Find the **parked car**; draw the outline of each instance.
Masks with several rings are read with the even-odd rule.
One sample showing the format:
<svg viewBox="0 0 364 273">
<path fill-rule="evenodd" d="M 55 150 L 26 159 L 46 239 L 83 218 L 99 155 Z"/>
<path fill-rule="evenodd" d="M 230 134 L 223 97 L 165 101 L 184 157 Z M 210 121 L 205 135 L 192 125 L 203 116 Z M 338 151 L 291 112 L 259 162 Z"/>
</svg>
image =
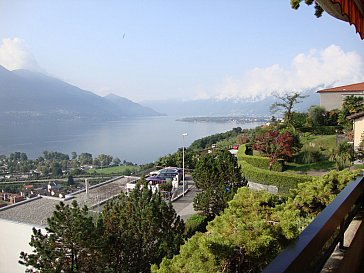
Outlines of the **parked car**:
<svg viewBox="0 0 364 273">
<path fill-rule="evenodd" d="M 169 174 L 158 174 L 160 175 L 151 176 L 147 178 L 146 179 L 147 182 L 153 182 L 150 184 L 158 184 L 165 183 L 168 179 L 172 181 L 172 179 L 175 177 Z"/>
<path fill-rule="evenodd" d="M 179 182 L 182 178 L 182 169 L 177 167 L 166 167 L 166 168 L 159 170 L 160 174 L 166 174 L 167 176 L 172 178 L 176 176 L 177 174 L 178 178 L 178 180 Z"/>
<path fill-rule="evenodd" d="M 151 182 L 154 184 L 158 183 L 158 184 L 166 182 L 167 179 L 173 180 L 177 175 L 178 183 L 182 178 L 182 169 L 175 167 L 168 167 L 160 170 L 159 169 L 159 174 L 154 175 L 147 178 L 146 177 L 146 181 Z"/>
</svg>

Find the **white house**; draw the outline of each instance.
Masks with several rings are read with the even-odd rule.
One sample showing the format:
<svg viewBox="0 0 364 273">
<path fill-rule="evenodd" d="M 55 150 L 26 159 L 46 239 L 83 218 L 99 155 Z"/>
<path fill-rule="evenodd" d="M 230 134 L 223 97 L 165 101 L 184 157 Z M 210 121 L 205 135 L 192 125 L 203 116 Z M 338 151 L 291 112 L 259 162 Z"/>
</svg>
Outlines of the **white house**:
<svg viewBox="0 0 364 273">
<path fill-rule="evenodd" d="M 364 97 L 364 82 L 353 84 L 348 85 L 331 88 L 316 91 L 319 93 L 320 97 L 320 106 L 324 107 L 327 111 L 329 111 L 335 109 L 340 109 L 343 101 L 344 100 L 346 96 L 351 96 L 351 95 Z"/>
</svg>

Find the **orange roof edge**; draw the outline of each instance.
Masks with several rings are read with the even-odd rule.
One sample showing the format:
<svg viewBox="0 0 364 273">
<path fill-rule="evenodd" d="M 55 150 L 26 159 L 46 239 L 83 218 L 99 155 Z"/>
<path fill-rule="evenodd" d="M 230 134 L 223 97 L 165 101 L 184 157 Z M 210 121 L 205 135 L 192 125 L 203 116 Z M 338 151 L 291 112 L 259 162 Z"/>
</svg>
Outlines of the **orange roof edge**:
<svg viewBox="0 0 364 273">
<path fill-rule="evenodd" d="M 326 89 L 318 90 L 317 93 L 332 92 L 364 92 L 364 82 L 359 83 L 347 85 L 331 88 Z"/>
<path fill-rule="evenodd" d="M 349 22 L 350 25 L 354 25 L 357 33 L 359 33 L 361 39 L 364 39 L 364 0 L 315 0 L 327 13 L 336 18 L 344 21 Z"/>
<path fill-rule="evenodd" d="M 356 29 L 356 32 L 360 34 L 361 39 L 364 39 L 364 20 L 363 7 L 363 3 L 362 1 L 346 0 L 332 0 L 330 1 L 334 4 L 339 4 L 341 8 L 341 14 L 348 17 L 349 21 L 349 23 L 354 25 Z"/>
</svg>

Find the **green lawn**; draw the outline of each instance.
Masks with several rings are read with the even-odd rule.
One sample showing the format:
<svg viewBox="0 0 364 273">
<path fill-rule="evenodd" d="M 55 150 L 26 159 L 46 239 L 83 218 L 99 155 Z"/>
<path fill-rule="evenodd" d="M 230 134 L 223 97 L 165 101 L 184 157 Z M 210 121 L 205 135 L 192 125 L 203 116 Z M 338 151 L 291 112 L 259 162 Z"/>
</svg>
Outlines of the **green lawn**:
<svg viewBox="0 0 364 273">
<path fill-rule="evenodd" d="M 336 135 L 307 135 L 309 136 L 304 136 L 300 138 L 303 145 L 309 145 L 311 146 L 320 148 L 325 155 L 329 156 L 330 151 L 336 147 Z"/>
<path fill-rule="evenodd" d="M 92 174 L 96 172 L 98 174 L 107 174 L 105 175 L 112 174 L 122 174 L 127 175 L 131 172 L 135 173 L 133 172 L 140 170 L 140 167 L 138 166 L 127 166 L 121 165 L 123 166 L 117 166 L 99 169 L 91 169 L 87 171 L 90 174 Z"/>
<path fill-rule="evenodd" d="M 331 161 L 323 161 L 319 162 L 308 164 L 287 163 L 286 164 L 286 171 L 291 172 L 301 172 L 318 171 L 327 170 L 327 171 L 335 169 L 335 162 Z"/>
</svg>

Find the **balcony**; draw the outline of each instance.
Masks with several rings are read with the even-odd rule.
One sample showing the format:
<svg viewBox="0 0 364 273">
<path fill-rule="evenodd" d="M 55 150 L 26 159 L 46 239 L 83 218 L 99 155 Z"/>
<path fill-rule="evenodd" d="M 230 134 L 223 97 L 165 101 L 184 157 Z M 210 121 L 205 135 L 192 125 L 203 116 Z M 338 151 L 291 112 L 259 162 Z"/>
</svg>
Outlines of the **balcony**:
<svg viewBox="0 0 364 273">
<path fill-rule="evenodd" d="M 364 225 L 363 221 L 364 189 L 364 176 L 360 176 L 356 180 L 351 182 L 312 222 L 304 229 L 299 237 L 286 249 L 279 255 L 264 269 L 263 273 L 302 272 L 363 272 L 364 250 Z"/>
</svg>

